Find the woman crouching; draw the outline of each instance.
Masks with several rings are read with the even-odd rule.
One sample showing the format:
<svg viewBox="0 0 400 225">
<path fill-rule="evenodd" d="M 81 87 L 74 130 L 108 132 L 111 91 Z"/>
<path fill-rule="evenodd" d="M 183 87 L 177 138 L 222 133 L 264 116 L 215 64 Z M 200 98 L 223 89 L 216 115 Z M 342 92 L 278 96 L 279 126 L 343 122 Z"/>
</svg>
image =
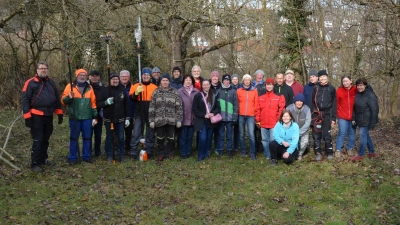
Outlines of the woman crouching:
<svg viewBox="0 0 400 225">
<path fill-rule="evenodd" d="M 284 110 L 281 114 L 279 120 L 276 124 L 274 128 L 273 136 L 275 141 L 270 142 L 269 146 L 271 155 L 271 166 L 275 166 L 278 159 L 283 159 L 284 164 L 289 164 L 293 163 L 299 152 L 297 148 L 299 139 L 299 128 L 298 124 L 294 122 L 294 118 L 290 111 Z"/>
</svg>

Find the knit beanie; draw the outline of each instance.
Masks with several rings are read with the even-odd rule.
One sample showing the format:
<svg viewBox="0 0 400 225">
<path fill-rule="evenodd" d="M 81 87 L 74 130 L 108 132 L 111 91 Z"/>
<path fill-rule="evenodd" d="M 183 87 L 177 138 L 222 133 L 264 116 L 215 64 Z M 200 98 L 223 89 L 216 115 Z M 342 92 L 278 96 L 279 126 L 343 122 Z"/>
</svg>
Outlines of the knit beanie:
<svg viewBox="0 0 400 225">
<path fill-rule="evenodd" d="M 318 77 L 323 76 L 323 75 L 327 76 L 329 74 L 325 71 L 327 70 L 320 70 L 318 73 Z"/>
<path fill-rule="evenodd" d="M 245 78 L 249 78 L 250 80 L 251 81 L 252 81 L 252 77 L 248 74 L 245 74 L 242 79 L 242 84 Z"/>
<path fill-rule="evenodd" d="M 264 76 L 265 76 L 265 74 L 263 70 L 259 69 L 260 70 L 255 71 L 254 76 L 255 76 L 260 73 Z"/>
<path fill-rule="evenodd" d="M 232 74 L 231 79 L 231 80 L 235 77 L 239 79 L 239 78 L 238 74 Z"/>
<path fill-rule="evenodd" d="M 310 70 L 309 72 L 309 76 L 318 76 L 318 72 L 315 70 Z"/>
<path fill-rule="evenodd" d="M 170 81 L 170 77 L 168 73 L 165 73 L 161 76 L 160 81 L 163 81 L 161 80 L 165 78 L 168 79 L 168 81 Z"/>
<path fill-rule="evenodd" d="M 215 70 L 211 72 L 210 78 L 214 77 L 212 76 L 217 76 L 219 79 L 219 72 Z"/>
<path fill-rule="evenodd" d="M 87 75 L 88 74 L 86 70 L 84 69 L 79 69 L 75 71 L 75 74 L 77 78 L 80 73 L 85 73 Z"/>
<path fill-rule="evenodd" d="M 116 73 L 111 73 L 110 76 L 110 80 L 114 78 L 114 77 L 118 77 L 116 78 L 120 79 L 119 75 Z"/>
<path fill-rule="evenodd" d="M 152 73 L 150 69 L 144 68 L 142 71 L 142 76 L 143 74 L 147 74 L 151 75 L 151 73 Z"/>
<path fill-rule="evenodd" d="M 294 104 L 296 101 L 300 101 L 304 103 L 305 102 L 305 98 L 303 94 L 302 93 L 298 93 L 294 98 L 293 102 L 294 100 Z"/>
<path fill-rule="evenodd" d="M 224 74 L 222 77 L 222 81 L 226 80 L 230 80 L 228 81 L 231 82 L 231 76 L 228 74 Z"/>
<path fill-rule="evenodd" d="M 180 74 L 182 73 L 180 68 L 176 66 L 176 68 L 175 66 L 172 70 L 172 74 L 175 70 L 178 70 Z"/>
</svg>

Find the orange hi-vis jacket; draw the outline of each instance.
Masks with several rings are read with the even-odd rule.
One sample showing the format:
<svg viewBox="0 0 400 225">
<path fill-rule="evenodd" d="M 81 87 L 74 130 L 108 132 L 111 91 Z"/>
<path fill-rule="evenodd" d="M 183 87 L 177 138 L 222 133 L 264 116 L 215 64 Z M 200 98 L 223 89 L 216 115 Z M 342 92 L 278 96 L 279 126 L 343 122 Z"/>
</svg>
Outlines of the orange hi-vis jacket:
<svg viewBox="0 0 400 225">
<path fill-rule="evenodd" d="M 74 94 L 74 98 L 72 100 L 68 95 L 71 91 L 71 84 L 68 84 L 64 90 L 61 101 L 63 105 L 68 105 L 69 114 L 69 118 L 72 119 L 74 118 L 79 120 L 92 119 L 96 118 L 97 114 L 98 114 L 97 110 L 96 101 L 95 95 L 92 86 L 86 83 L 82 94 L 77 86 L 74 82 L 72 85 Z"/>
</svg>

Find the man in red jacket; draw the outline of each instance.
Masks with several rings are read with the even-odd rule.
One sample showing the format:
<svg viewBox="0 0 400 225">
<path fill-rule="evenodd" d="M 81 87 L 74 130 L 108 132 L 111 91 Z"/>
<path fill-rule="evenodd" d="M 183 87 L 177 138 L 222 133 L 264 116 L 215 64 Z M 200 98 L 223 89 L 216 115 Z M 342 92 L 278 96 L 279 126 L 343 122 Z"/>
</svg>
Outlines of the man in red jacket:
<svg viewBox="0 0 400 225">
<path fill-rule="evenodd" d="M 294 71 L 289 69 L 285 73 L 285 83 L 292 88 L 294 96 L 295 96 L 299 93 L 303 93 L 304 92 L 304 88 L 300 83 L 296 82 L 295 78 Z"/>
<path fill-rule="evenodd" d="M 258 98 L 258 103 L 256 109 L 256 114 L 255 118 L 257 127 L 261 128 L 262 143 L 264 150 L 264 155 L 267 160 L 271 158 L 269 147 L 269 142 L 273 140 L 273 129 L 279 119 L 280 114 L 284 109 L 286 104 L 285 99 L 283 95 L 279 96 L 274 94 L 273 90 L 274 86 L 274 78 L 268 78 L 265 83 L 266 89 L 266 93 Z"/>
</svg>

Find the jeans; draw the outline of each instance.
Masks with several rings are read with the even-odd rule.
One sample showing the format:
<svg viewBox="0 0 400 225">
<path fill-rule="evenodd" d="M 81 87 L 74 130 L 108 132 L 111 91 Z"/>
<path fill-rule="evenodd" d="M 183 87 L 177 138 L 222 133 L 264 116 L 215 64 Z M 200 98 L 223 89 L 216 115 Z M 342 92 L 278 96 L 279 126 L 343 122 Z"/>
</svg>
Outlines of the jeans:
<svg viewBox="0 0 400 225">
<path fill-rule="evenodd" d="M 224 144 L 225 138 L 226 136 L 226 147 L 227 151 L 232 151 L 232 133 L 233 129 L 232 125 L 232 121 L 223 121 L 219 122 L 219 139 L 218 148 L 219 154 L 223 154 L 222 153 L 224 149 Z"/>
<path fill-rule="evenodd" d="M 198 138 L 199 136 L 198 149 L 198 160 L 202 160 L 208 157 L 211 151 L 211 147 L 213 128 L 207 128 L 206 123 L 204 123 L 201 131 L 199 132 L 197 132 Z"/>
<path fill-rule="evenodd" d="M 132 138 L 130 144 L 130 155 L 133 156 L 138 156 L 138 147 L 142 133 L 142 126 L 143 128 L 145 124 L 146 126 L 146 130 L 145 143 L 146 147 L 145 150 L 150 157 L 152 157 L 155 138 L 154 131 L 154 129 L 150 128 L 148 119 L 135 118 L 133 128 L 133 133 Z"/>
<path fill-rule="evenodd" d="M 269 143 L 274 140 L 273 137 L 273 128 L 261 128 L 262 143 L 264 151 L 264 156 L 267 158 L 271 158 L 270 150 L 269 147 Z"/>
<path fill-rule="evenodd" d="M 108 158 L 112 158 L 113 156 L 113 150 L 114 136 L 116 137 L 118 141 L 117 151 L 115 155 L 119 158 L 117 159 L 121 161 L 124 155 L 124 122 L 122 122 L 114 123 L 114 130 L 111 130 L 110 126 L 111 122 L 106 122 L 104 123 L 106 130 L 106 136 L 105 147 L 106 157 Z"/>
<path fill-rule="evenodd" d="M 91 151 L 90 147 L 92 130 L 92 119 L 79 120 L 75 120 L 71 119 L 70 121 L 69 119 L 70 135 L 70 150 L 68 158 L 68 161 L 71 162 L 77 161 L 77 157 L 79 149 L 78 146 L 78 142 L 80 134 L 81 132 L 82 134 L 83 143 L 82 150 L 82 156 L 81 156 L 84 161 L 88 161 L 90 159 L 91 155 Z"/>
<path fill-rule="evenodd" d="M 239 116 L 239 123 L 240 143 L 240 148 L 242 152 L 242 153 L 246 153 L 245 144 L 245 128 L 247 127 L 248 136 L 250 144 L 250 153 L 251 155 L 255 155 L 255 137 L 254 133 L 255 127 L 255 120 L 253 116 Z"/>
<path fill-rule="evenodd" d="M 356 127 L 352 125 L 352 121 L 346 120 L 339 118 L 338 119 L 338 133 L 336 141 L 336 150 L 338 151 L 342 151 L 343 146 L 346 135 L 348 135 L 347 145 L 346 148 L 347 150 L 352 149 L 354 148 L 356 137 Z"/>
<path fill-rule="evenodd" d="M 179 139 L 179 147 L 180 155 L 184 157 L 187 156 L 191 156 L 193 138 L 194 134 L 194 126 L 183 126 L 180 128 Z"/>
<path fill-rule="evenodd" d="M 48 157 L 48 152 L 49 140 L 51 135 L 53 131 L 53 116 L 40 116 L 33 114 L 32 117 L 32 127 L 30 131 L 33 141 L 31 152 L 31 167 L 35 166 L 45 164 Z"/>
<path fill-rule="evenodd" d="M 359 131 L 360 139 L 360 145 L 358 153 L 361 156 L 363 156 L 365 152 L 366 147 L 368 147 L 368 150 L 370 154 L 374 153 L 375 152 L 373 143 L 369 133 L 369 127 L 360 127 Z"/>
<path fill-rule="evenodd" d="M 128 154 L 130 153 L 130 142 L 132 137 L 133 125 L 133 120 L 132 118 L 128 121 L 130 121 L 130 123 L 128 127 L 124 128 L 125 136 L 125 153 Z"/>
<path fill-rule="evenodd" d="M 100 156 L 101 154 L 101 142 L 102 136 L 103 122 L 103 118 L 99 117 L 101 118 L 98 118 L 98 123 L 93 127 L 93 131 L 92 136 L 94 135 L 94 149 L 95 156 Z M 93 145 L 92 140 L 91 142 L 91 149 L 93 149 L 92 147 Z"/>
</svg>

